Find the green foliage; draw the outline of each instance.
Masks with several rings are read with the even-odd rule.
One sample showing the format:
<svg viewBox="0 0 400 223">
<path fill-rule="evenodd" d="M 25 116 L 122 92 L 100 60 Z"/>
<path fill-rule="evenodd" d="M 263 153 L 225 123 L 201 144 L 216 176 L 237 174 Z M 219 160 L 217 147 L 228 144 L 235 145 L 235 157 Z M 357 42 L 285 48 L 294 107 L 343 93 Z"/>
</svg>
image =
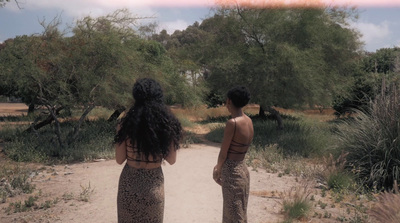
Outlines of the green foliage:
<svg viewBox="0 0 400 223">
<path fill-rule="evenodd" d="M 218 8 L 215 15 L 203 21 L 199 28 L 209 34 L 201 40 L 203 48 L 199 50 L 207 57 L 201 56 L 197 57 L 196 63 L 205 67 L 208 71 L 206 80 L 211 90 L 217 94 L 222 95 L 230 88 L 235 85 L 248 85 L 251 89 L 252 101 L 265 106 L 294 107 L 300 107 L 306 105 L 330 105 L 333 100 L 332 96 L 341 91 L 343 86 L 347 85 L 350 71 L 355 61 L 360 44 L 358 40 L 358 33 L 346 23 L 347 19 L 355 18 L 356 14 L 352 9 L 340 8 L 263 8 L 234 4 L 234 6 L 222 7 Z"/>
<path fill-rule="evenodd" d="M 183 31 L 176 31 L 170 36 L 166 33 L 162 31 L 159 35 L 154 35 L 152 38 L 162 44 L 167 49 L 167 53 L 173 62 L 176 69 L 177 73 L 172 76 L 173 80 L 170 82 L 174 84 L 175 88 L 168 93 L 171 98 L 185 107 L 192 107 L 203 103 L 203 99 L 208 90 L 204 80 L 206 73 L 204 67 L 200 64 L 198 60 L 206 56 L 203 49 L 206 47 L 204 40 L 207 33 L 200 29 L 197 22 L 193 25 L 188 27 Z M 182 92 L 186 92 L 183 95 Z"/>
<path fill-rule="evenodd" d="M 225 102 L 225 96 L 222 95 L 215 92 L 210 92 L 206 97 L 205 101 L 209 109 L 210 108 L 214 108 L 223 105 Z"/>
<path fill-rule="evenodd" d="M 328 187 L 334 191 L 339 192 L 340 192 L 347 189 L 351 186 L 353 181 L 352 180 L 351 176 L 345 172 L 337 172 L 333 173 L 328 176 L 327 183 Z"/>
<path fill-rule="evenodd" d="M 8 157 L 16 161 L 25 162 L 54 162 L 60 161 L 67 162 L 82 161 L 100 158 L 114 158 L 114 151 L 111 143 L 113 139 L 115 131 L 115 123 L 100 119 L 95 121 L 86 121 L 82 126 L 81 133 L 75 142 L 66 147 L 60 148 L 54 135 L 53 129 L 49 128 L 38 130 L 39 131 L 38 135 L 31 133 L 22 132 L 16 129 L 14 138 L 4 146 L 4 150 Z M 74 123 L 73 121 L 61 123 L 61 128 L 69 129 Z M 67 135 L 63 135 L 62 137 L 67 137 Z"/>
<path fill-rule="evenodd" d="M 309 122 L 291 117 L 290 116 L 285 119 L 285 128 L 282 130 L 277 130 L 274 121 L 260 119 L 256 116 L 252 117 L 253 121 L 255 136 L 254 134 L 253 143 L 257 148 L 264 148 L 269 145 L 277 145 L 285 156 L 299 155 L 304 157 L 317 156 L 321 155 L 329 149 L 328 147 L 332 139 L 329 127 L 327 123 L 319 123 Z M 214 142 L 221 142 L 223 137 L 224 125 L 219 125 L 210 131 L 206 136 L 207 139 Z"/>
<path fill-rule="evenodd" d="M 375 53 L 368 53 L 360 58 L 358 64 L 354 66 L 350 74 L 353 76 L 354 80 L 347 92 L 337 95 L 334 101 L 333 107 L 336 111 L 336 114 L 339 116 L 351 113 L 356 109 L 361 111 L 368 112 L 369 102 L 372 101 L 381 90 L 381 85 L 383 77 L 389 83 L 399 81 L 398 75 L 400 72 L 400 48 L 397 47 L 393 48 L 384 48 L 380 49 Z"/>
<path fill-rule="evenodd" d="M 396 88 L 392 88 L 387 94 L 379 95 L 371 105 L 370 111 L 368 113 L 357 111 L 355 118 L 344 121 L 340 124 L 338 129 L 339 149 L 349 152 L 347 159 L 349 164 L 349 168 L 356 174 L 357 179 L 370 188 L 381 189 L 391 188 L 394 182 L 400 180 L 400 146 L 399 142 L 400 128 L 400 101 L 398 97 L 399 92 Z"/>
<path fill-rule="evenodd" d="M 378 50 L 374 53 L 367 54 L 367 56 L 366 57 L 362 59 L 362 65 L 365 72 L 372 73 L 381 73 L 386 74 L 398 72 L 400 71 L 400 49 L 399 47 L 395 47 L 393 48 L 383 48 Z"/>
<path fill-rule="evenodd" d="M 0 48 L 0 69 L 4 72 L 0 72 L 0 95 L 6 95 L 21 98 L 23 102 L 29 105 L 40 105 L 47 109 L 48 117 L 52 118 L 55 123 L 53 132 L 59 145 L 52 147 L 63 150 L 72 147 L 79 136 L 82 123 L 91 111 L 97 106 L 114 110 L 123 107 L 129 107 L 132 103 L 131 89 L 134 82 L 137 78 L 146 77 L 154 78 L 160 82 L 166 95 L 167 102 L 171 104 L 179 103 L 185 106 L 193 106 L 201 103 L 205 87 L 196 75 L 190 80 L 181 72 L 169 57 L 163 45 L 153 40 L 141 39 L 133 28 L 141 18 L 133 16 L 128 10 L 122 9 L 108 15 L 95 18 L 87 16 L 77 21 L 72 30 L 72 36 L 66 37 L 58 29 L 60 22 L 57 18 L 47 25 L 43 20 L 41 24 L 45 29 L 41 35 L 18 36 L 5 42 Z M 61 113 L 68 114 L 72 111 L 80 110 L 80 120 L 72 125 L 61 124 Z M 28 147 L 28 155 L 39 149 Z M 47 134 L 46 138 L 54 138 Z M 17 157 L 22 160 L 27 158 Z M 61 151 L 53 153 L 64 153 Z M 46 134 L 51 132 L 42 132 Z"/>
</svg>

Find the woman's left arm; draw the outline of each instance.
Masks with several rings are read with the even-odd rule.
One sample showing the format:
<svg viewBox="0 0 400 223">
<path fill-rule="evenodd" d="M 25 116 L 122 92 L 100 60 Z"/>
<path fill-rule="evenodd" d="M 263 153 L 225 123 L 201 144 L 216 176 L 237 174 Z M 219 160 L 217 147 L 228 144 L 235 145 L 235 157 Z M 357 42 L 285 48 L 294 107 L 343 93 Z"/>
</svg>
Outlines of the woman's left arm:
<svg viewBox="0 0 400 223">
<path fill-rule="evenodd" d="M 118 164 L 122 164 L 126 159 L 127 154 L 126 146 L 126 142 L 124 141 L 125 142 L 117 143 L 115 145 L 115 153 L 116 161 Z M 121 127 L 119 123 L 117 127 L 117 132 L 119 131 Z"/>
</svg>

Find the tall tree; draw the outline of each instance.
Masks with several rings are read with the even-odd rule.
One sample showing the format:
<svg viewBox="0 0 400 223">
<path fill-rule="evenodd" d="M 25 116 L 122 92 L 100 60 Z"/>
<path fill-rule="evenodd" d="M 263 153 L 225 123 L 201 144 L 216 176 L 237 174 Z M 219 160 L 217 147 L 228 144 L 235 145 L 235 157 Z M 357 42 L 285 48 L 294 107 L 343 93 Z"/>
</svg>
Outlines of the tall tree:
<svg viewBox="0 0 400 223">
<path fill-rule="evenodd" d="M 207 90 L 204 80 L 205 69 L 201 61 L 208 55 L 204 55 L 205 41 L 207 38 L 208 33 L 199 28 L 199 23 L 196 22 L 183 31 L 175 31 L 171 36 L 164 30 L 157 34 L 153 35 L 151 38 L 161 43 L 167 50 L 168 55 L 172 59 L 181 79 L 184 80 L 185 84 L 180 86 L 181 92 L 178 92 L 173 96 L 183 102 L 182 106 L 194 106 L 203 103 L 203 99 L 204 95 Z M 185 90 L 185 95 L 180 93 Z"/>
<path fill-rule="evenodd" d="M 258 103 L 263 107 L 270 108 L 270 112 L 275 112 L 271 106 L 276 106 L 288 108 L 318 105 L 324 106 L 331 105 L 334 95 L 341 90 L 342 86 L 347 83 L 349 72 L 360 47 L 359 34 L 346 23 L 347 19 L 357 17 L 353 9 L 339 8 L 317 8 L 313 7 L 291 8 L 265 8 L 237 5 L 233 6 L 229 5 L 219 8 L 214 16 L 203 21 L 200 28 L 213 34 L 211 40 L 213 44 L 207 54 L 206 66 L 210 71 L 210 75 L 207 81 L 216 92 L 224 92 L 233 85 L 244 84 L 250 87 L 253 97 L 253 102 Z"/>
<path fill-rule="evenodd" d="M 168 87 L 179 79 L 170 78 L 174 75 L 174 70 L 171 62 L 165 53 L 165 49 L 159 43 L 139 38 L 134 28 L 138 18 L 131 16 L 127 10 L 119 10 L 109 15 L 96 18 L 86 17 L 76 23 L 71 37 L 65 37 L 57 30 L 57 24 L 50 24 L 46 26 L 42 35 L 37 35 L 17 37 L 13 40 L 7 41 L 2 46 L 0 53 L 0 65 L 3 71 L 1 75 L 5 77 L 0 82 L 3 91 L 10 95 L 22 97 L 25 103 L 35 103 L 46 107 L 50 114 L 47 122 L 56 121 L 55 132 L 61 147 L 73 142 L 78 135 L 80 127 L 86 117 L 95 106 L 101 106 L 114 109 L 118 109 L 130 105 L 131 85 L 137 77 L 152 77 L 162 82 L 164 87 Z M 64 109 L 74 109 L 82 109 L 81 117 L 66 138 L 62 137 L 58 112 Z"/>
</svg>

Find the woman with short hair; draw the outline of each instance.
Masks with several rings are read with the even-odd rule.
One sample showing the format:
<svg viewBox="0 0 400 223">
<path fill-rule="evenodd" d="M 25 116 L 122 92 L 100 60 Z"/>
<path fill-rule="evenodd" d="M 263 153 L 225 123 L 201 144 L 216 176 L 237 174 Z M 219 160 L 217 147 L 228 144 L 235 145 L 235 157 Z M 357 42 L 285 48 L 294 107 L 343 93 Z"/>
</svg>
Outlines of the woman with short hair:
<svg viewBox="0 0 400 223">
<path fill-rule="evenodd" d="M 226 106 L 232 118 L 227 121 L 226 124 L 222 143 L 216 166 L 214 167 L 213 174 L 213 178 L 218 184 L 222 186 L 223 200 L 223 223 L 243 223 L 247 222 L 247 207 L 249 195 L 249 184 L 250 178 L 248 169 L 244 161 L 245 156 L 252 141 L 254 133 L 252 120 L 243 112 L 243 107 L 248 104 L 250 97 L 250 93 L 246 87 L 238 86 L 228 91 L 227 95 Z"/>
</svg>

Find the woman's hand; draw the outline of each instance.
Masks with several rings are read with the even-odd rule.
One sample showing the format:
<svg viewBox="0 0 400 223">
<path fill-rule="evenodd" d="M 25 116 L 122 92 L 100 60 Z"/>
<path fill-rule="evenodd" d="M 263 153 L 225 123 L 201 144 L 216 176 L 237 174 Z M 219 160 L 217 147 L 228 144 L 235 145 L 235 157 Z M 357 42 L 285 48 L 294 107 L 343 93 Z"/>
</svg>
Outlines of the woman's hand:
<svg viewBox="0 0 400 223">
<path fill-rule="evenodd" d="M 221 168 L 218 168 L 216 165 L 213 170 L 213 178 L 216 183 L 222 186 L 221 173 Z"/>
</svg>

